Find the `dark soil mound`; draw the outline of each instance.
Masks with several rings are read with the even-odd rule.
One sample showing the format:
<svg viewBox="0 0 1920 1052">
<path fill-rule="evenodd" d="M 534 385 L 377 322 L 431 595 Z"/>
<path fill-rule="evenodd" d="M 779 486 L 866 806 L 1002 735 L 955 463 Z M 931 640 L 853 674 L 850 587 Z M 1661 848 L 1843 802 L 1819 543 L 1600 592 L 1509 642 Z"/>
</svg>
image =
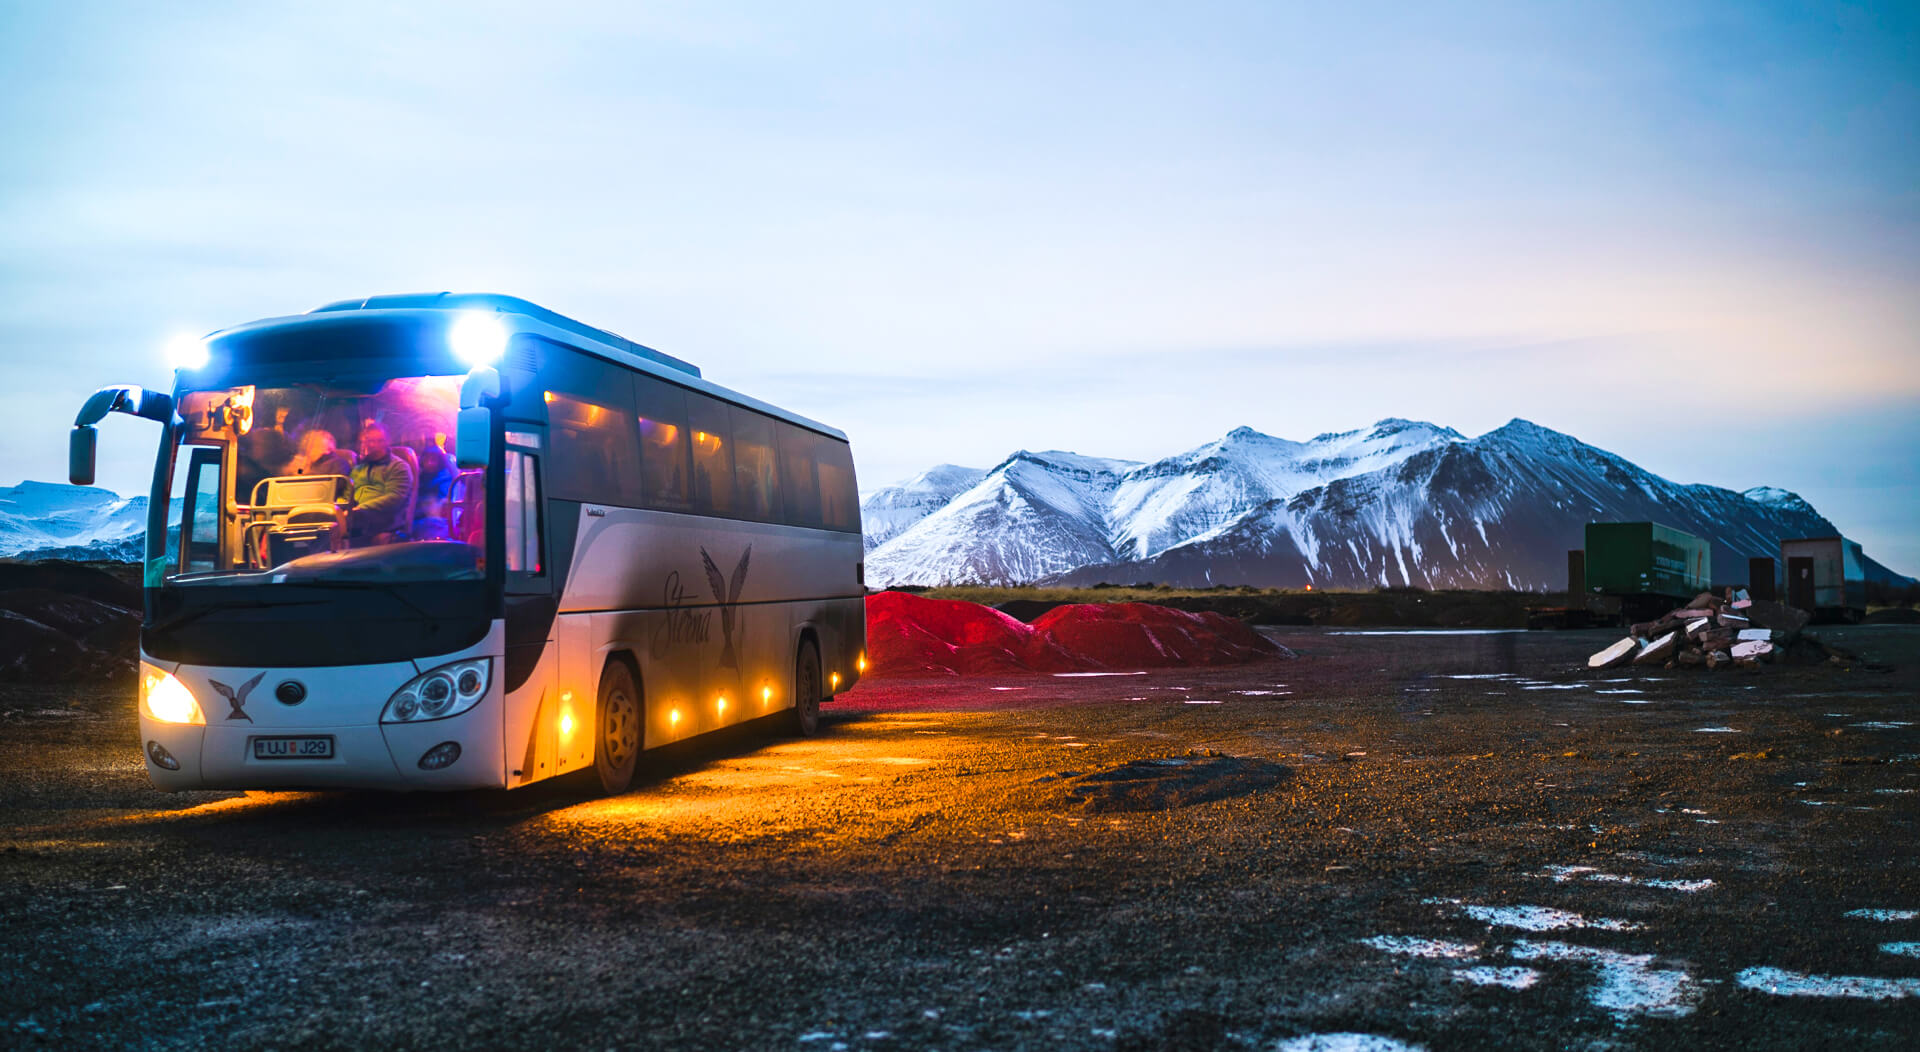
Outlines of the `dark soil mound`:
<svg viewBox="0 0 1920 1052">
<path fill-rule="evenodd" d="M 81 643 L 60 630 L 11 611 L 0 610 L 0 682 L 51 683 L 132 681 L 137 672 L 132 650 L 110 652 Z"/>
<path fill-rule="evenodd" d="M 1125 811 L 1161 811 L 1247 794 L 1281 783 L 1292 775 L 1292 769 L 1282 764 L 1261 759 L 1205 754 L 1129 761 L 1106 769 L 1087 773 L 1067 772 L 1050 779 L 1063 781 L 1062 796 L 1084 810 L 1096 812 Z"/>
<path fill-rule="evenodd" d="M 109 572 L 97 566 L 56 560 L 36 562 L 0 562 L 0 591 L 23 589 L 40 589 L 93 600 L 128 609 L 139 609 L 142 605 L 141 588 L 136 578 L 130 576 L 131 568 L 114 567 L 122 573 Z"/>
<path fill-rule="evenodd" d="M 868 655 L 873 675 L 955 675 L 1049 673 L 1232 664 L 1285 655 L 1284 650 L 1237 621 L 1211 613 L 1194 614 L 1149 604 L 1132 603 L 1064 606 L 1047 611 L 1030 626 L 1003 612 L 974 603 L 930 599 L 891 590 L 867 598 Z"/>
<path fill-rule="evenodd" d="M 0 610 L 9 611 L 55 629 L 77 639 L 83 639 L 98 630 L 118 624 L 131 624 L 137 627 L 139 615 L 133 610 L 94 599 L 42 588 L 21 588 L 0 591 Z"/>
</svg>

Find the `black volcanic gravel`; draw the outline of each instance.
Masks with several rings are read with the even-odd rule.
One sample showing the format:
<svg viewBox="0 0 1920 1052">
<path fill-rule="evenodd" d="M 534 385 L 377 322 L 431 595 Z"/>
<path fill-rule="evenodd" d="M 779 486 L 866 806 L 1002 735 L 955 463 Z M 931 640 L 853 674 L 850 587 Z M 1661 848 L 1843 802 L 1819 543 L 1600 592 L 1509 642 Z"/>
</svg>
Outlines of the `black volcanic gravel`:
<svg viewBox="0 0 1920 1052">
<path fill-rule="evenodd" d="M 1304 1034 L 1363 1033 L 1434 1048 L 1910 1048 L 1920 1044 L 1920 958 L 1882 951 L 1881 943 L 1920 943 L 1920 922 L 1849 918 L 1861 909 L 1920 910 L 1920 627 L 1883 626 L 1821 632 L 1893 672 L 1823 668 L 1584 672 L 1608 634 L 1370 635 L 1276 629 L 1299 659 L 1226 669 L 1113 677 L 871 681 L 832 706 L 821 738 L 785 741 L 754 725 L 657 755 L 640 787 L 599 801 L 568 785 L 463 795 L 156 793 L 138 760 L 130 690 L 0 687 L 0 1047 L 315 1048 L 1055 1049 L 1266 1048 Z M 1071 787 L 1128 781 L 1146 760 L 1197 760 L 1161 810 L 1106 807 Z M 1888 980 L 1881 1000 L 1781 996 L 1741 985 L 1759 969 Z M 1527 989 L 1474 984 L 1455 974 L 1474 967 L 1535 970 Z M 1462 957 L 1417 956 L 1378 936 L 1447 940 Z"/>
</svg>

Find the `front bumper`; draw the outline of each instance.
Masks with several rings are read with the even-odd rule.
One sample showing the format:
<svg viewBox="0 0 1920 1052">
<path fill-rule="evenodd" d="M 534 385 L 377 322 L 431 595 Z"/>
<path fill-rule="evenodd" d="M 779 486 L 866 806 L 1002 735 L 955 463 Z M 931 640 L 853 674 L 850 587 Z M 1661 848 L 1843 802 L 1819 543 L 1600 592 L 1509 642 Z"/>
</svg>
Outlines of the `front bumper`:
<svg viewBox="0 0 1920 1052">
<path fill-rule="evenodd" d="M 450 790 L 505 787 L 497 697 L 490 697 L 468 712 L 446 719 L 420 723 L 305 727 L 280 725 L 267 728 L 166 724 L 141 716 L 142 748 L 149 774 L 156 787 L 167 790 L 220 789 L 409 789 Z M 263 759 L 254 755 L 256 738 L 327 737 L 333 740 L 333 755 L 328 758 Z M 442 769 L 424 770 L 418 764 L 424 753 L 446 741 L 459 744 L 460 757 Z M 148 743 L 157 743 L 180 765 L 177 771 L 156 764 Z"/>
</svg>

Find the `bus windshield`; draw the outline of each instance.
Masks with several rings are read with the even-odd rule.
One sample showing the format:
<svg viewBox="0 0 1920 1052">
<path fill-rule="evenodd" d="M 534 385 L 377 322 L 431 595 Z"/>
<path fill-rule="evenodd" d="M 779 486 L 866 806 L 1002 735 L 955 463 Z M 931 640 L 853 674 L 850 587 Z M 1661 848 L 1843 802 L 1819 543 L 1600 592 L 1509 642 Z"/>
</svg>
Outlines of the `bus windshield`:
<svg viewBox="0 0 1920 1052">
<path fill-rule="evenodd" d="M 164 581 L 177 585 L 474 580 L 484 578 L 485 485 L 483 473 L 458 469 L 453 447 L 460 376 L 412 376 L 365 381 L 233 386 L 181 392 L 177 405 L 184 425 L 175 429 L 168 528 L 163 551 L 150 552 L 150 559 L 164 559 Z"/>
</svg>

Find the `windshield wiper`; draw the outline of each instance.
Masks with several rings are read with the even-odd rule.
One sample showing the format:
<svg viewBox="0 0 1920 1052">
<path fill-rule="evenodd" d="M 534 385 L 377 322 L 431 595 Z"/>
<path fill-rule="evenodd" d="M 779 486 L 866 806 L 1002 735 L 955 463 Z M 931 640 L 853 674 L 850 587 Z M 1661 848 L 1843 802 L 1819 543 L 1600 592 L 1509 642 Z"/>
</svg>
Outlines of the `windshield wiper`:
<svg viewBox="0 0 1920 1052">
<path fill-rule="evenodd" d="M 319 600 L 293 600 L 289 601 L 248 601 L 216 603 L 181 612 L 168 619 L 145 626 L 149 631 L 162 632 L 175 630 L 212 613 L 249 609 L 257 609 L 306 605 L 314 605 Z"/>
<path fill-rule="evenodd" d="M 405 606 L 424 620 L 438 625 L 442 618 L 428 612 L 407 598 L 400 590 L 397 582 L 386 582 L 345 579 L 317 579 L 313 580 L 287 580 L 281 583 L 290 586 L 353 591 L 378 590 Z"/>
</svg>

